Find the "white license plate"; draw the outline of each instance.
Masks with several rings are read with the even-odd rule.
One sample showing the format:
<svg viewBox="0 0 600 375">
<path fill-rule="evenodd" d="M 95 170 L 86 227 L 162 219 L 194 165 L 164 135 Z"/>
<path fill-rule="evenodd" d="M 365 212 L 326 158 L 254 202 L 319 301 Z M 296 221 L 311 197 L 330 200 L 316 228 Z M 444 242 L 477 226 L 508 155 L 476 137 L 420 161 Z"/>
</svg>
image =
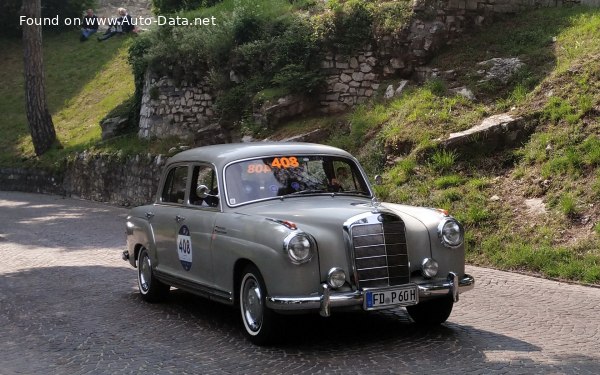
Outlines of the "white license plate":
<svg viewBox="0 0 600 375">
<path fill-rule="evenodd" d="M 416 285 L 412 284 L 390 289 L 367 291 L 365 295 L 364 308 L 368 310 L 392 306 L 404 306 L 418 304 L 418 290 Z"/>
</svg>

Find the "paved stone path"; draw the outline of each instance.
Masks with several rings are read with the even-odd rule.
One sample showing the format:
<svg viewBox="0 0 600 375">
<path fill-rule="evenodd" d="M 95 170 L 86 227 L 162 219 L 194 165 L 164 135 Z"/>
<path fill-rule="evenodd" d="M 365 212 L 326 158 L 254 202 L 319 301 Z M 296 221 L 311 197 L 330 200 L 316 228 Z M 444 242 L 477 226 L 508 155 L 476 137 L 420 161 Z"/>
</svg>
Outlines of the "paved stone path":
<svg viewBox="0 0 600 375">
<path fill-rule="evenodd" d="M 125 242 L 124 221 L 127 210 L 90 202 L 57 197 L 0 191 L 0 374 L 111 374 L 134 373 L 165 374 L 269 374 L 273 373 L 370 374 L 376 373 L 553 374 L 600 374 L 600 290 L 469 266 L 469 270 L 477 279 L 476 289 L 462 296 L 447 324 L 436 329 L 421 329 L 412 324 L 402 309 L 374 314 L 338 314 L 326 320 L 317 316 L 290 317 L 286 342 L 271 348 L 255 347 L 244 339 L 236 310 L 173 290 L 168 303 L 156 305 L 144 303 L 137 294 L 135 271 L 119 258 Z"/>
</svg>

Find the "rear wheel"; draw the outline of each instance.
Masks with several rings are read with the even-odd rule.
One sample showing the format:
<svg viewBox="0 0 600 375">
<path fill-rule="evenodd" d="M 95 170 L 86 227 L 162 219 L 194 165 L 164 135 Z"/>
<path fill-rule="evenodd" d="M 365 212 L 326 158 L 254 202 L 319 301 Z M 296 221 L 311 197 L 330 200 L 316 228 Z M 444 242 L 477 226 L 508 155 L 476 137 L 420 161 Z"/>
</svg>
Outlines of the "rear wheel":
<svg viewBox="0 0 600 375">
<path fill-rule="evenodd" d="M 453 306 L 453 299 L 449 296 L 447 297 L 434 299 L 422 302 L 416 305 L 406 307 L 409 315 L 417 324 L 431 326 L 442 324 L 447 320 L 451 313 Z"/>
<path fill-rule="evenodd" d="M 240 278 L 239 297 L 240 312 L 246 335 L 251 342 L 258 345 L 264 345 L 274 341 L 277 322 L 277 317 L 275 313 L 266 307 L 266 288 L 262 276 L 256 267 L 252 265 L 248 265 L 244 269 Z"/>
<path fill-rule="evenodd" d="M 142 249 L 138 258 L 138 286 L 140 294 L 145 301 L 153 303 L 162 301 L 167 297 L 170 287 L 160 281 L 153 275 L 152 262 L 146 249 Z"/>
</svg>

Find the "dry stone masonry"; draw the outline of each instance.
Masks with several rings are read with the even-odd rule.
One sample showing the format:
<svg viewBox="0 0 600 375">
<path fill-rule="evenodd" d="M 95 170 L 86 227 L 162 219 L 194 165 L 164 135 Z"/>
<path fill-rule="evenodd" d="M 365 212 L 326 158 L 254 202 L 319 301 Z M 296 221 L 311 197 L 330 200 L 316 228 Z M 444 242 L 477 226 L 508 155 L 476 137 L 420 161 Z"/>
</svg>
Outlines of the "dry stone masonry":
<svg viewBox="0 0 600 375">
<path fill-rule="evenodd" d="M 330 50 L 320 64 L 326 79 L 326 86 L 317 96 L 318 102 L 316 106 L 322 113 L 333 113 L 342 112 L 379 94 L 383 96 L 391 81 L 398 85 L 398 78 L 413 78 L 421 82 L 439 73 L 424 66 L 441 47 L 451 44 L 461 34 L 492 22 L 495 15 L 520 12 L 530 8 L 560 6 L 564 3 L 579 3 L 593 5 L 599 0 L 414 0 L 414 15 L 407 26 L 399 32 L 381 36 L 351 55 L 343 55 Z M 227 139 L 227 132 L 222 130 L 214 116 L 215 111 L 214 104 L 215 97 L 207 78 L 200 84 L 190 84 L 184 81 L 177 85 L 167 77 L 158 78 L 149 72 L 146 79 L 141 111 L 139 136 L 143 138 L 155 137 L 162 138 L 172 136 L 193 140 L 199 145 Z M 269 127 L 288 118 L 316 110 L 309 97 L 304 99 L 296 97 L 274 98 L 271 104 L 257 108 L 254 114 L 255 121 Z M 493 59 L 481 68 L 489 75 L 494 69 L 512 71 L 519 66 L 519 62 L 502 60 L 500 69 L 494 67 L 500 63 Z M 462 90 L 459 94 L 471 97 L 468 91 Z M 441 77 L 454 72 L 439 72 Z M 237 82 L 240 78 L 234 75 L 230 78 Z M 399 94 L 394 86 L 394 96 Z"/>
<path fill-rule="evenodd" d="M 142 138 L 159 138 L 176 137 L 193 141 L 198 145 L 218 143 L 224 139 L 225 135 L 216 122 L 214 103 L 215 98 L 207 77 L 199 84 L 194 84 L 184 81 L 177 83 L 172 79 L 167 77 L 158 77 L 149 71 L 146 76 L 143 92 L 140 114 L 140 120 L 138 136 Z"/>
</svg>

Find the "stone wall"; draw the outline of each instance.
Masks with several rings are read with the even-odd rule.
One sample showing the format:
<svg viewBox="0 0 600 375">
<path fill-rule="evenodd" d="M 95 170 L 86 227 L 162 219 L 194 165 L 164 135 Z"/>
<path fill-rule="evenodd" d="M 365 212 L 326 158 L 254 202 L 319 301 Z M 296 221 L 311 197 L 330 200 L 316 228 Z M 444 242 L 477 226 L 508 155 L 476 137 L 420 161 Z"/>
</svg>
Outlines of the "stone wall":
<svg viewBox="0 0 600 375">
<path fill-rule="evenodd" d="M 321 66 L 326 76 L 326 87 L 320 96 L 320 112 L 329 113 L 342 112 L 371 98 L 381 83 L 394 77 L 408 78 L 415 75 L 419 69 L 428 62 L 441 47 L 451 44 L 460 34 L 474 30 L 493 21 L 494 17 L 500 14 L 514 13 L 538 7 L 560 6 L 564 3 L 580 2 L 579 0 L 415 0 L 414 5 L 415 14 L 410 23 L 404 30 L 380 37 L 357 53 L 347 56 L 331 53 L 327 54 Z M 600 0 L 581 0 L 590 2 Z"/>
<path fill-rule="evenodd" d="M 64 172 L 49 172 L 36 169 L 14 168 L 0 168 L 0 190 L 11 191 L 20 191 L 62 195 L 97 201 L 106 202 L 126 206 L 136 206 L 146 204 L 154 200 L 159 180 L 166 160 L 164 156 L 141 155 L 119 158 L 112 155 L 92 155 L 85 152 L 76 155 L 72 160 L 68 161 Z"/>
<path fill-rule="evenodd" d="M 159 138 L 176 137 L 192 141 L 197 145 L 205 145 L 224 142 L 228 136 L 216 122 L 214 106 L 214 93 L 206 77 L 201 84 L 191 84 L 184 80 L 178 83 L 167 77 L 158 77 L 151 72 L 147 72 L 143 89 L 138 136 L 142 138 Z"/>
<path fill-rule="evenodd" d="M 577 3 L 593 5 L 600 0 L 414 0 L 414 15 L 407 26 L 399 32 L 382 36 L 350 55 L 339 54 L 332 51 L 326 54 L 321 66 L 326 78 L 326 86 L 317 96 L 317 108 L 323 113 L 333 113 L 342 112 L 373 97 L 384 82 L 397 78 L 419 77 L 423 72 L 419 71 L 441 47 L 452 44 L 459 35 L 466 32 L 475 32 L 480 26 L 491 23 L 496 15 L 515 13 L 538 7 L 551 7 Z M 175 136 L 182 138 L 192 138 L 198 146 L 232 138 L 222 130 L 214 116 L 214 96 L 207 78 L 202 84 L 193 86 L 183 82 L 178 86 L 165 77 L 159 79 L 148 73 L 142 104 L 139 136 L 145 138 Z M 268 126 L 283 119 L 290 113 L 297 115 L 296 107 L 310 113 L 316 106 L 310 105 L 312 98 L 288 100 L 284 98 L 287 104 L 259 108 L 253 116 L 258 122 Z M 234 75 L 230 78 L 237 82 L 238 77 Z M 297 101 L 301 106 L 290 106 Z"/>
<path fill-rule="evenodd" d="M 321 111 L 328 113 L 333 113 L 343 111 L 357 104 L 363 103 L 373 96 L 374 90 L 379 89 L 379 83 L 380 73 L 376 71 L 378 64 L 378 60 L 374 55 L 370 44 L 364 50 L 353 56 L 349 56 L 340 54 L 328 53 L 325 59 L 320 65 L 326 75 L 327 88 L 321 93 L 320 97 Z"/>
<path fill-rule="evenodd" d="M 92 200 L 113 203 L 126 206 L 132 205 L 137 206 L 153 201 L 161 174 L 166 160 L 163 156 L 139 155 L 120 158 L 110 155 L 91 155 L 85 152 L 76 155 L 76 157 L 68 162 L 63 181 L 63 187 L 66 195 Z"/>
<path fill-rule="evenodd" d="M 64 191 L 62 183 L 63 178 L 62 174 L 40 170 L 20 168 L 0 168 L 0 190 L 7 191 L 19 191 L 35 193 L 39 193 L 63 195 Z"/>
</svg>

